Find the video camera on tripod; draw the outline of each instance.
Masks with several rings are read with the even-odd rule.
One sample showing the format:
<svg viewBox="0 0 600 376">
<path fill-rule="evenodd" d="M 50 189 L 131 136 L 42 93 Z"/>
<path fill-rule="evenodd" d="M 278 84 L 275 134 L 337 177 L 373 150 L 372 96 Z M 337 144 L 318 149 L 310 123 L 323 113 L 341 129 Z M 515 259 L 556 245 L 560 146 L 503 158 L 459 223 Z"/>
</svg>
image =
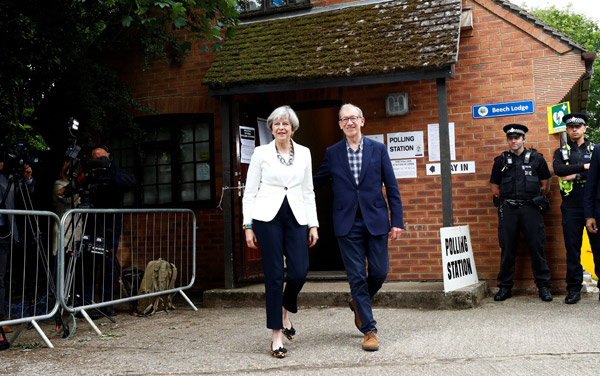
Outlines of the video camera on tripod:
<svg viewBox="0 0 600 376">
<path fill-rule="evenodd" d="M 25 165 L 33 166 L 39 163 L 39 158 L 36 154 L 35 149 L 31 148 L 30 144 L 26 142 L 19 142 L 12 144 L 0 143 L 0 161 L 4 161 L 4 167 L 1 172 L 7 176 L 12 175 L 16 177 L 22 177 L 25 170 Z"/>
<path fill-rule="evenodd" d="M 68 123 L 69 132 L 72 136 L 71 143 L 67 149 L 66 156 L 72 161 L 67 174 L 69 182 L 66 195 L 79 194 L 81 201 L 80 207 L 91 207 L 89 199 L 90 195 L 94 194 L 96 190 L 99 186 L 111 184 L 112 178 L 112 173 L 110 169 L 112 162 L 109 158 L 104 157 L 88 159 L 82 159 L 77 156 L 81 150 L 81 146 L 77 145 L 77 138 L 73 132 L 78 130 L 79 122 L 75 119 L 71 117 Z"/>
</svg>

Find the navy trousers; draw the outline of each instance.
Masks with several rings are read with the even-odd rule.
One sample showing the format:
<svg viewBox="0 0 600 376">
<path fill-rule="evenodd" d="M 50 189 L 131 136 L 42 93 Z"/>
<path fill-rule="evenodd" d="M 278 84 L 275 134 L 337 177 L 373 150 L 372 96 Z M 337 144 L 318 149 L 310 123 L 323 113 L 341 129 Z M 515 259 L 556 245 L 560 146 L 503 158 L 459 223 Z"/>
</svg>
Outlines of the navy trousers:
<svg viewBox="0 0 600 376">
<path fill-rule="evenodd" d="M 577 292 L 581 290 L 583 279 L 583 269 L 581 263 L 581 253 L 583 230 L 585 226 L 585 220 L 583 207 L 565 207 L 561 206 L 563 234 L 565 244 L 567 263 L 566 281 L 567 285 L 567 291 L 572 291 Z M 594 261 L 596 276 L 600 271 L 600 235 L 588 233 L 589 239 Z"/>
<path fill-rule="evenodd" d="M 375 294 L 379 291 L 387 276 L 389 266 L 388 243 L 388 234 L 374 236 L 369 233 L 362 217 L 357 217 L 349 233 L 345 236 L 338 237 L 338 241 L 352 295 L 362 326 L 360 330 L 365 334 L 371 331 L 377 332 L 376 323 L 373 317 L 371 301 Z M 366 262 L 368 260 L 368 274 Z"/>
<path fill-rule="evenodd" d="M 253 220 L 253 228 L 260 246 L 265 284 L 267 328 L 275 330 L 283 329 L 282 314 L 282 307 L 292 313 L 296 313 L 298 309 L 297 304 L 297 297 L 305 282 L 308 269 L 308 259 L 307 226 L 298 224 L 286 198 L 285 198 L 279 211 L 273 220 L 266 222 Z M 283 289 L 284 279 L 284 254 L 286 258 L 287 274 L 285 289 Z"/>
</svg>

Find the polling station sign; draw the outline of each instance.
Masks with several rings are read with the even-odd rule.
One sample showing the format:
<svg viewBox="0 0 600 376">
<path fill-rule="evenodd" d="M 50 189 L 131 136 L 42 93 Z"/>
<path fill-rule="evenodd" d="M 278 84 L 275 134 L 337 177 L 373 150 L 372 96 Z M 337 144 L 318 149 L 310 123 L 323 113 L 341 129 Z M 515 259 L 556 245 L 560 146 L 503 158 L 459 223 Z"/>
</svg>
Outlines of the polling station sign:
<svg viewBox="0 0 600 376">
<path fill-rule="evenodd" d="M 469 225 L 461 226 L 445 227 L 440 229 L 440 233 L 442 256 L 444 283 L 444 288 L 445 292 L 452 291 L 477 283 L 478 280 L 471 242 Z"/>
<path fill-rule="evenodd" d="M 531 114 L 535 112 L 533 100 L 526 100 L 528 101 L 523 101 L 500 103 L 488 104 L 473 106 L 473 118 L 478 119 L 495 117 Z"/>
<path fill-rule="evenodd" d="M 407 132 L 387 133 L 387 141 L 388 153 L 391 159 L 406 159 L 422 157 L 424 156 L 424 146 L 423 131 L 416 131 L 412 132 Z"/>
</svg>

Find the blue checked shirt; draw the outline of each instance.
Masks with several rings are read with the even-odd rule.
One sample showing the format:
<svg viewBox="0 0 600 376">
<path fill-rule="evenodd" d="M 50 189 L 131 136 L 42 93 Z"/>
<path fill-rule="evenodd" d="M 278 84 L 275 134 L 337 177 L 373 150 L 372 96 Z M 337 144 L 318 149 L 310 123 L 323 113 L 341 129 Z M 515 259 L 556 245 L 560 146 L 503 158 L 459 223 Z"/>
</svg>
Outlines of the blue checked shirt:
<svg viewBox="0 0 600 376">
<path fill-rule="evenodd" d="M 350 146 L 346 139 L 347 154 L 351 171 L 355 179 L 356 184 L 359 185 L 359 178 L 361 170 L 362 161 L 363 145 L 363 139 L 362 137 L 357 151 L 354 151 Z"/>
</svg>

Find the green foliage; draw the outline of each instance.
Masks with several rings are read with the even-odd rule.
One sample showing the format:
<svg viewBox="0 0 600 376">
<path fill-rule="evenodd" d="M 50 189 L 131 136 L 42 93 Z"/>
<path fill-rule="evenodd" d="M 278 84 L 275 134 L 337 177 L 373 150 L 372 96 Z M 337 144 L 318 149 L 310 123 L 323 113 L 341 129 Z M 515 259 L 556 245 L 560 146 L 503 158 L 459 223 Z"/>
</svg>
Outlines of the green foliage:
<svg viewBox="0 0 600 376">
<path fill-rule="evenodd" d="M 131 126 L 130 109 L 135 108 L 150 111 L 132 100 L 127 88 L 113 70 L 105 62 L 105 58 L 121 51 L 141 51 L 144 69 L 149 69 L 152 60 L 159 58 L 180 63 L 194 43 L 204 50 L 220 48 L 223 34 L 230 35 L 238 21 L 234 2 L 227 0 L 21 0 L 0 2 L 0 50 L 3 54 L 0 65 L 0 138 L 29 138 L 33 141 L 41 140 L 33 129 L 40 131 L 44 137 L 56 136 L 58 128 L 65 128 L 69 116 L 77 116 L 88 135 L 110 133 Z"/>
<path fill-rule="evenodd" d="M 531 13 L 542 20 L 565 34 L 584 47 L 587 52 L 595 52 L 600 55 L 600 27 L 598 23 L 584 15 L 575 13 L 570 3 L 565 10 L 560 10 L 553 6 L 546 9 L 534 9 Z M 600 142 L 600 57 L 599 55 L 593 63 L 594 72 L 591 79 L 588 103 L 587 113 L 589 117 L 587 134 L 596 143 Z"/>
</svg>

